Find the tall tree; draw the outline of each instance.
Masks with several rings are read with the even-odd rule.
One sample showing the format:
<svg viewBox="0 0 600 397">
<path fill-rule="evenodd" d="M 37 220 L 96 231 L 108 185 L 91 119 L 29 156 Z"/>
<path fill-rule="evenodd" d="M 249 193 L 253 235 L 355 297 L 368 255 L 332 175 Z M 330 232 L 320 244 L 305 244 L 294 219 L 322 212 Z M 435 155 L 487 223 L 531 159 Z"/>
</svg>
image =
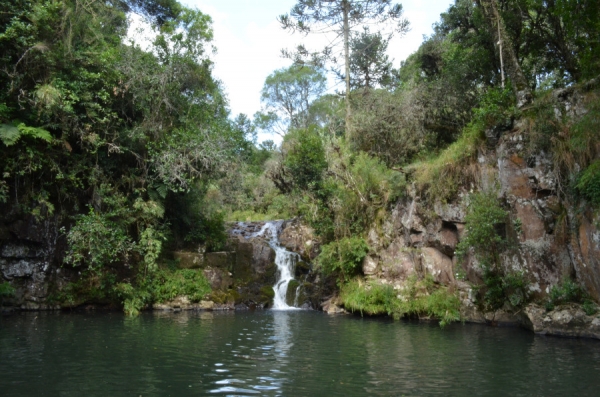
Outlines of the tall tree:
<svg viewBox="0 0 600 397">
<path fill-rule="evenodd" d="M 392 64 L 386 52 L 388 47 L 389 40 L 385 39 L 380 32 L 375 33 L 371 33 L 367 27 L 361 32 L 353 35 L 350 44 L 351 49 L 350 62 L 350 83 L 352 88 L 372 88 L 378 85 L 386 85 L 391 80 Z"/>
<path fill-rule="evenodd" d="M 506 63 L 506 69 L 511 81 L 514 93 L 517 99 L 518 106 L 521 107 L 529 103 L 532 98 L 531 90 L 522 69 L 510 36 L 507 31 L 504 20 L 501 15 L 496 0 L 476 0 L 489 24 L 493 36 L 496 40 L 500 59 L 502 77 L 504 80 L 504 63 Z"/>
<path fill-rule="evenodd" d="M 367 23 L 380 24 L 385 24 L 389 22 L 394 22 L 394 32 L 401 33 L 408 31 L 409 25 L 407 20 L 403 18 L 403 9 L 401 4 L 395 4 L 390 0 L 299 0 L 289 14 L 281 15 L 278 19 L 285 30 L 296 31 L 306 34 L 313 33 L 335 33 L 336 37 L 321 53 L 323 57 L 336 61 L 336 53 L 334 49 L 340 45 L 340 39 L 343 50 L 343 58 L 345 67 L 346 131 L 349 131 L 351 111 L 349 96 L 350 92 L 350 35 L 353 30 Z M 285 55 L 294 57 L 296 61 L 301 61 L 303 57 L 309 54 L 304 46 L 299 46 L 296 54 L 291 54 L 284 51 Z M 320 57 L 313 57 L 314 61 Z"/>
<path fill-rule="evenodd" d="M 277 70 L 266 78 L 261 95 L 261 100 L 263 104 L 263 110 L 256 114 L 255 118 L 259 127 L 284 135 L 289 128 L 296 129 L 306 127 L 309 123 L 309 108 L 311 103 L 325 92 L 326 86 L 326 79 L 322 71 L 314 67 L 293 65 L 290 67 Z"/>
</svg>

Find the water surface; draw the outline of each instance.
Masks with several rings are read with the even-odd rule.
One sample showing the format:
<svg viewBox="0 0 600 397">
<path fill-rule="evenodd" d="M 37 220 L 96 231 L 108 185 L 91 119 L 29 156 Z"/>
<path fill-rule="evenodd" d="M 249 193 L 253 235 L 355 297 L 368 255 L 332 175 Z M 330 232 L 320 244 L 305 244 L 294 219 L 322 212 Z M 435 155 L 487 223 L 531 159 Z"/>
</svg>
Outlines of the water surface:
<svg viewBox="0 0 600 397">
<path fill-rule="evenodd" d="M 0 318 L 0 396 L 250 396 L 421 396 L 425 395 L 462 396 L 596 396 L 600 387 L 600 342 L 592 340 L 566 339 L 537 336 L 520 329 L 455 324 L 441 331 L 438 325 L 345 316 L 331 317 L 319 312 L 301 311 L 266 311 L 260 312 L 213 313 L 207 312 L 145 313 L 137 318 L 127 318 L 119 313 L 24 313 Z"/>
</svg>

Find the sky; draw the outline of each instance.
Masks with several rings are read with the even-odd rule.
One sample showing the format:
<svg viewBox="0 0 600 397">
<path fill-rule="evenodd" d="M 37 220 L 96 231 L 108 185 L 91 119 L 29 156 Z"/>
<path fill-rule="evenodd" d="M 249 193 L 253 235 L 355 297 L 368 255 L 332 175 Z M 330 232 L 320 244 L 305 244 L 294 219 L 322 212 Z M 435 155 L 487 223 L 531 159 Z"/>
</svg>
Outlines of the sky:
<svg viewBox="0 0 600 397">
<path fill-rule="evenodd" d="M 312 49 L 317 50 L 322 48 L 327 38 L 320 35 L 306 37 L 300 34 L 290 34 L 282 29 L 276 19 L 279 15 L 288 13 L 295 4 L 296 0 L 179 0 L 185 5 L 195 8 L 213 17 L 214 43 L 218 52 L 211 57 L 215 63 L 212 75 L 223 82 L 233 117 L 242 112 L 250 116 L 260 110 L 260 92 L 267 76 L 275 70 L 290 65 L 292 61 L 282 58 L 280 54 L 282 48 L 293 48 L 302 42 Z M 388 54 L 394 61 L 394 67 L 398 67 L 401 61 L 417 50 L 423 40 L 423 36 L 433 34 L 432 26 L 454 1 L 450 0 L 406 0 L 400 2 L 404 9 L 404 15 L 411 24 L 411 31 L 403 37 L 394 37 L 388 46 Z M 331 80 L 330 91 L 341 90 L 343 86 Z M 259 141 L 266 139 L 277 140 L 276 136 L 266 137 L 259 137 Z"/>
</svg>

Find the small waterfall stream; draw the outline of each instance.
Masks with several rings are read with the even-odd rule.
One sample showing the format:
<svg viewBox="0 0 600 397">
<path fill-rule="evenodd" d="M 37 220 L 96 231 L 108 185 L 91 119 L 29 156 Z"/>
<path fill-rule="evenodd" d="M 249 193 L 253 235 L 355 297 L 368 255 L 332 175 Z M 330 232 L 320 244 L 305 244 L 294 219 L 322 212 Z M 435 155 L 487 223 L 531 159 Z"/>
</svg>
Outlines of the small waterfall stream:
<svg viewBox="0 0 600 397">
<path fill-rule="evenodd" d="M 279 234 L 283 221 L 269 221 L 263 226 L 261 230 L 254 234 L 255 237 L 268 235 L 268 243 L 275 252 L 275 264 L 278 270 L 277 275 L 277 281 L 273 287 L 274 291 L 274 298 L 273 309 L 280 310 L 285 310 L 296 309 L 296 307 L 288 305 L 286 299 L 289 282 L 294 279 L 295 266 L 299 259 L 299 254 L 289 251 L 284 247 L 280 245 L 279 238 Z"/>
</svg>

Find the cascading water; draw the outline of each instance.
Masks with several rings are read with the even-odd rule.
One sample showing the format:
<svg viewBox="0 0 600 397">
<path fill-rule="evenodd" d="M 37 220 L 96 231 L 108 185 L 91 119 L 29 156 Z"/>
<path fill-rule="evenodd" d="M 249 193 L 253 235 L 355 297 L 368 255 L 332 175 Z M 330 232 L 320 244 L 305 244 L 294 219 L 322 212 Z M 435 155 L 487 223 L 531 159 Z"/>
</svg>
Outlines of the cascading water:
<svg viewBox="0 0 600 397">
<path fill-rule="evenodd" d="M 295 266 L 299 258 L 299 254 L 289 251 L 280 245 L 279 238 L 279 231 L 283 223 L 282 221 L 266 222 L 261 230 L 254 234 L 252 237 L 263 236 L 268 233 L 269 237 L 268 243 L 275 252 L 275 264 L 278 270 L 278 279 L 273 287 L 274 291 L 274 298 L 273 309 L 280 310 L 288 310 L 297 308 L 287 305 L 286 298 L 289 282 L 294 279 Z"/>
</svg>

